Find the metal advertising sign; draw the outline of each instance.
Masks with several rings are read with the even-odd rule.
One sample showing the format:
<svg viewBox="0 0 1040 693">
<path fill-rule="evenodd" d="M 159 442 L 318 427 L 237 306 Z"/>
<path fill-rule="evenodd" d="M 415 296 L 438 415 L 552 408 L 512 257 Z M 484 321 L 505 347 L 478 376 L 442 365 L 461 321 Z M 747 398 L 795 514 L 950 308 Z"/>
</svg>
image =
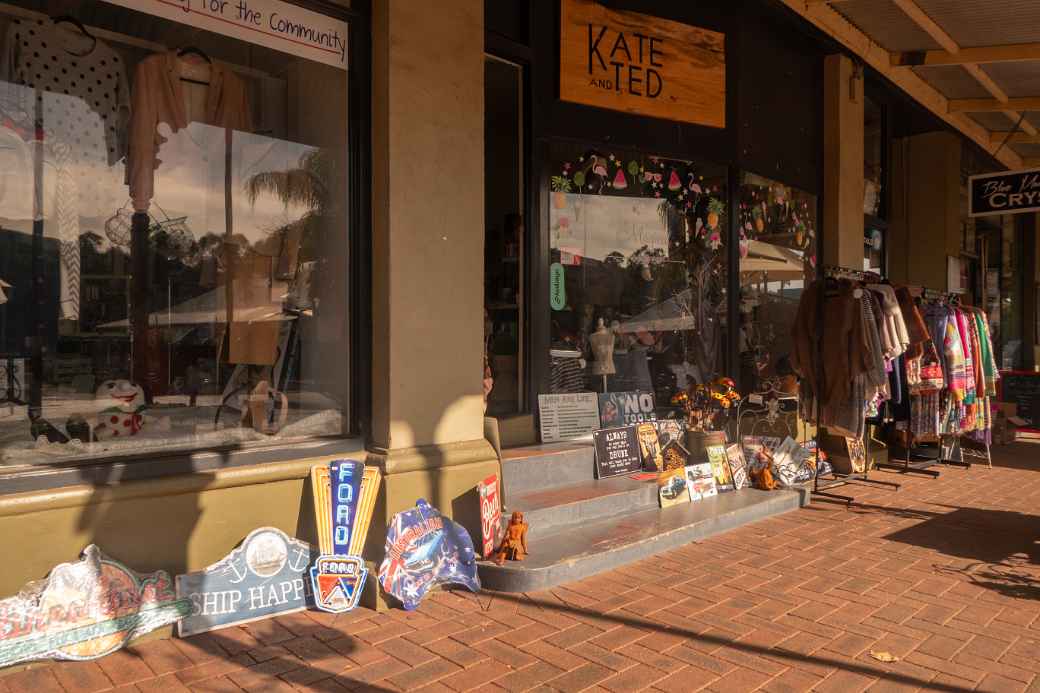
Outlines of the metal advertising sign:
<svg viewBox="0 0 1040 693">
<path fill-rule="evenodd" d="M 274 615 L 304 610 L 312 603 L 307 570 L 317 557 L 317 551 L 307 543 L 291 538 L 279 529 L 269 527 L 253 530 L 241 544 L 226 557 L 202 571 L 176 576 L 177 596 L 190 599 L 192 614 L 178 624 L 178 634 L 183 637 L 256 620 Z"/>
<path fill-rule="evenodd" d="M 460 525 L 445 517 L 423 499 L 418 499 L 414 508 L 397 514 L 388 529 L 385 550 L 385 557 L 379 569 L 379 580 L 384 590 L 401 601 L 406 611 L 415 609 L 425 594 L 434 586 L 447 583 L 461 584 L 474 593 L 480 590 L 475 551 L 468 531 Z"/>
<path fill-rule="evenodd" d="M 191 612 L 190 602 L 175 597 L 170 577 L 164 570 L 142 575 L 104 555 L 96 545 L 88 545 L 78 562 L 61 564 L 53 569 L 47 579 L 31 583 L 17 595 L 0 601 L 0 667 L 38 659 L 86 660 L 99 658 L 118 650 L 131 640 L 163 626 L 177 622 Z"/>
<path fill-rule="evenodd" d="M 501 495 L 499 489 L 498 475 L 493 474 L 478 485 L 482 530 L 482 555 L 486 560 L 491 557 L 496 548 L 502 533 Z"/>
<path fill-rule="evenodd" d="M 1033 212 L 1040 210 L 1040 169 L 1030 169 L 1018 171 L 977 175 L 969 177 L 969 216 L 975 217 Z"/>
<path fill-rule="evenodd" d="M 353 460 L 337 460 L 328 465 L 319 465 L 312 468 L 312 483 L 315 495 L 315 511 L 322 554 L 309 572 L 317 609 L 333 613 L 342 613 L 357 607 L 369 571 L 361 556 L 371 519 L 380 479 L 378 469 L 368 468 L 361 462 Z"/>
</svg>

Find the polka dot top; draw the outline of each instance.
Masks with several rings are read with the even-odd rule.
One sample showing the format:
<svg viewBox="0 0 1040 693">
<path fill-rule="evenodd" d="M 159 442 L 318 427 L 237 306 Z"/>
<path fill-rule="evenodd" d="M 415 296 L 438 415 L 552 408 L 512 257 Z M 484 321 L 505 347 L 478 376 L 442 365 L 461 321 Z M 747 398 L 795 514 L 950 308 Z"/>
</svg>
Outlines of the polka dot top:
<svg viewBox="0 0 1040 693">
<path fill-rule="evenodd" d="M 84 113 L 96 114 L 104 129 L 104 144 L 109 164 L 119 161 L 125 154 L 125 125 L 128 119 L 130 95 L 123 59 L 108 45 L 46 20 L 16 20 L 12 21 L 5 40 L 3 53 L 0 57 L 0 78 L 15 84 L 71 98 L 59 99 L 43 98 L 45 130 L 49 128 L 67 133 L 78 128 L 94 130 L 95 123 L 84 122 Z"/>
</svg>

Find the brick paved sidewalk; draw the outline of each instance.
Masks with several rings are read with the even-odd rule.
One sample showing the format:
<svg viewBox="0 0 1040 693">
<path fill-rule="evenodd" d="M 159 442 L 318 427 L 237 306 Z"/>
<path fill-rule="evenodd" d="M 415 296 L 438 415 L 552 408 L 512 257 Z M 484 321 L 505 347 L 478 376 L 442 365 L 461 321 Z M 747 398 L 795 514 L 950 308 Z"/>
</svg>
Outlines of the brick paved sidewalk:
<svg viewBox="0 0 1040 693">
<path fill-rule="evenodd" d="M 938 480 L 875 471 L 874 478 L 904 482 L 901 491 L 850 485 L 838 491 L 856 496 L 852 507 L 824 502 L 559 589 L 526 595 L 439 593 L 428 598 L 415 613 L 359 611 L 343 617 L 303 613 L 193 638 L 149 642 L 97 661 L 40 666 L 0 677 L 1 691 L 212 691 L 349 690 L 410 691 L 525 690 L 796 691 L 929 690 L 1040 691 L 1040 517 L 1040 446 L 1022 444 L 996 449 L 996 468 L 946 469 Z M 900 661 L 882 664 L 870 652 L 889 652 Z"/>
</svg>

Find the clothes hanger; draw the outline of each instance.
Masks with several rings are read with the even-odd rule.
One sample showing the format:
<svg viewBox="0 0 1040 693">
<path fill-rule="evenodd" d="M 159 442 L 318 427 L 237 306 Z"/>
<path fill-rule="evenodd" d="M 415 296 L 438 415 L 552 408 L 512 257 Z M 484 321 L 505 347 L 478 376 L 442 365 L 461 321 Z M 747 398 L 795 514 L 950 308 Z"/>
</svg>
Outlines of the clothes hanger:
<svg viewBox="0 0 1040 693">
<path fill-rule="evenodd" d="M 52 23 L 55 25 L 66 23 L 72 24 L 76 28 L 86 37 L 92 40 L 92 44 L 90 49 L 87 54 L 93 51 L 96 46 L 98 41 L 97 37 L 92 34 L 81 21 L 71 15 L 62 15 L 52 18 Z"/>
<path fill-rule="evenodd" d="M 194 55 L 202 59 L 208 64 L 212 64 L 212 60 L 207 54 L 197 47 L 190 46 L 179 49 L 177 53 L 178 57 L 184 57 L 188 55 Z"/>
<path fill-rule="evenodd" d="M 200 58 L 208 65 L 212 65 L 212 59 L 203 51 L 196 47 L 188 46 L 178 50 L 177 55 L 180 59 L 189 55 L 193 55 Z M 206 81 L 196 80 L 190 78 L 180 77 L 181 81 L 208 87 L 210 83 Z"/>
</svg>

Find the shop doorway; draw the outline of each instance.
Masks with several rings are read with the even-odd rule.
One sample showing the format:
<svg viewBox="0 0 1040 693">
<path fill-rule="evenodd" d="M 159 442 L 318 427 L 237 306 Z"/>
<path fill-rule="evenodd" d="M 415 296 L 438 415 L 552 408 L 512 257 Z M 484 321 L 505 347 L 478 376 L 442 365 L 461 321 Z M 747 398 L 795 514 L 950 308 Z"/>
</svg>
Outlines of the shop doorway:
<svg viewBox="0 0 1040 693">
<path fill-rule="evenodd" d="M 500 418 L 526 410 L 526 393 L 525 344 L 526 340 L 525 269 L 524 165 L 523 98 L 524 72 L 522 66 L 488 54 L 485 59 L 485 387 L 492 387 L 487 396 L 487 415 Z"/>
</svg>

